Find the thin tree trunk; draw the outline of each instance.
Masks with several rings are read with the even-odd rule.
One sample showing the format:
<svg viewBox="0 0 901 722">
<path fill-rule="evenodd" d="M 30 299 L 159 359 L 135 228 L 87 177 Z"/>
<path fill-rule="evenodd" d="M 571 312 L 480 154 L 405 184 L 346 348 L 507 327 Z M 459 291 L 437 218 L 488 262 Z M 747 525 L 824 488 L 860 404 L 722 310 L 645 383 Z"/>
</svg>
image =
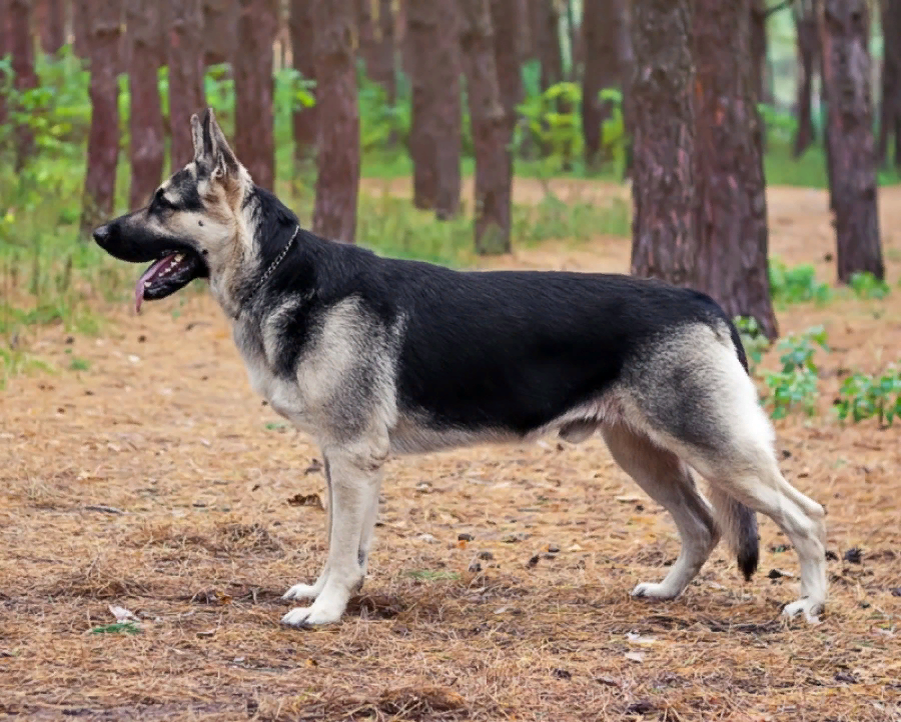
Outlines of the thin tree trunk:
<svg viewBox="0 0 901 722">
<path fill-rule="evenodd" d="M 563 80 L 562 56 L 559 35 L 559 14 L 554 0 L 532 0 L 537 5 L 533 11 L 535 15 L 535 24 L 533 28 L 538 55 L 541 65 L 540 86 L 543 91 Z"/>
<path fill-rule="evenodd" d="M 460 0 L 461 14 L 461 43 L 463 63 L 467 79 L 467 91 L 476 161 L 475 186 L 475 247 L 478 254 L 494 254 L 510 252 L 510 223 L 511 187 L 508 169 L 509 162 L 507 118 L 501 99 L 495 56 L 495 41 L 491 23 L 490 0 Z"/>
<path fill-rule="evenodd" d="M 633 124 L 631 107 L 632 81 L 635 65 L 635 57 L 633 49 L 631 33 L 631 3 L 626 0 L 619 1 L 620 37 L 619 41 L 622 89 L 622 108 L 625 137 L 625 158 L 623 172 L 624 178 L 630 178 L 633 170 Z"/>
<path fill-rule="evenodd" d="M 235 0 L 202 0 L 203 10 L 204 65 L 209 66 L 230 62 L 235 51 L 239 5 Z"/>
<path fill-rule="evenodd" d="M 66 10 L 64 0 L 44 0 L 41 7 L 40 26 L 41 47 L 44 52 L 50 55 L 55 55 L 65 44 L 65 14 Z"/>
<path fill-rule="evenodd" d="M 896 161 L 899 157 L 899 137 L 896 133 L 896 129 L 901 123 L 901 0 L 883 0 L 880 4 L 883 36 L 885 40 L 881 88 L 882 92 L 877 157 L 879 165 L 888 165 L 888 150 L 894 135 L 895 153 Z"/>
<path fill-rule="evenodd" d="M 600 101 L 599 92 L 606 88 L 621 88 L 621 55 L 619 46 L 622 16 L 620 5 L 621 0 L 584 0 L 582 25 L 585 50 L 585 64 L 582 87 L 582 120 L 586 166 L 596 167 L 604 160 L 600 156 L 603 123 L 610 115 L 610 103 Z"/>
<path fill-rule="evenodd" d="M 364 60 L 367 76 L 371 79 L 376 79 L 378 72 L 378 63 L 371 0 L 355 0 L 357 40 L 358 54 Z"/>
<path fill-rule="evenodd" d="M 320 116 L 329 120 L 320 124 L 318 130 L 318 173 L 313 224 L 313 232 L 338 241 L 353 243 L 355 238 L 357 201 L 360 171 L 360 127 L 353 39 L 354 17 L 353 0 L 313 0 L 315 40 L 316 76 L 323 91 L 319 95 Z"/>
<path fill-rule="evenodd" d="M 503 147 L 509 151 L 505 153 L 506 165 L 506 185 L 512 197 L 513 170 L 514 157 L 510 150 L 518 114 L 516 109 L 522 99 L 521 59 L 523 52 L 521 27 L 525 24 L 524 4 L 519 0 L 490 0 L 491 23 L 494 34 L 495 63 L 500 99 L 504 113 L 504 129 Z"/>
<path fill-rule="evenodd" d="M 414 164 L 414 204 L 421 209 L 434 208 L 439 219 L 454 216 L 459 208 L 460 184 L 461 98 L 459 81 L 460 65 L 457 8 L 455 2 L 436 3 L 431 0 L 409 0 L 407 14 L 413 89 L 413 114 L 410 138 L 410 151 Z"/>
<path fill-rule="evenodd" d="M 89 58 L 90 53 L 89 40 L 91 16 L 91 4 L 90 0 L 73 0 L 72 15 L 73 37 L 73 51 L 76 56 L 83 59 Z"/>
<path fill-rule="evenodd" d="M 12 69 L 14 76 L 14 89 L 21 94 L 38 86 L 38 80 L 35 70 L 35 56 L 31 31 L 31 0 L 9 0 L 9 22 L 8 29 L 9 47 L 12 57 Z M 30 128 L 25 123 L 17 125 L 15 133 L 15 168 L 17 172 L 23 168 L 34 153 L 34 137 Z"/>
<path fill-rule="evenodd" d="M 692 95 L 694 74 L 690 47 L 692 12 L 692 0 L 643 0 L 632 5 L 631 34 L 636 61 L 631 83 L 634 139 L 633 192 L 633 238 L 631 268 L 634 275 L 664 279 L 679 285 L 687 285 L 693 280 L 693 263 L 696 250 L 696 207 L 694 189 L 695 134 Z"/>
<path fill-rule="evenodd" d="M 232 61 L 235 79 L 235 152 L 250 173 L 256 185 L 274 191 L 275 173 L 275 155 L 273 101 L 274 86 L 273 73 L 273 44 L 277 29 L 277 0 L 240 0 L 236 49 Z"/>
<path fill-rule="evenodd" d="M 813 80 L 819 46 L 817 25 L 818 7 L 818 0 L 798 0 L 793 7 L 797 36 L 798 71 L 797 92 L 797 112 L 798 126 L 794 142 L 793 154 L 795 158 L 800 158 L 816 137 L 812 117 Z"/>
<path fill-rule="evenodd" d="M 828 118 L 832 172 L 830 180 L 836 221 L 838 280 L 846 284 L 855 272 L 869 271 L 882 280 L 884 274 L 878 220 L 876 174 L 870 86 L 869 15 L 867 0 L 824 0 L 820 27 L 824 70 L 823 74 L 829 106 Z"/>
<path fill-rule="evenodd" d="M 696 66 L 695 85 L 695 183 L 698 205 L 697 242 L 691 286 L 708 294 L 718 302 L 730 317 L 743 316 L 755 318 L 766 336 L 772 340 L 779 334 L 771 301 L 768 271 L 768 235 L 760 126 L 752 75 L 751 51 L 750 0 L 723 3 L 719 0 L 695 0 L 693 45 Z"/>
<path fill-rule="evenodd" d="M 388 104 L 394 105 L 396 101 L 397 89 L 395 62 L 395 20 L 391 0 L 379 0 L 379 16 L 378 21 L 379 37 L 375 53 L 377 58 L 376 63 L 378 76 L 377 80 L 386 88 Z"/>
<path fill-rule="evenodd" d="M 112 216 L 115 193 L 117 163 L 119 148 L 119 128 L 117 71 L 121 46 L 122 22 L 122 3 L 115 0 L 95 0 L 91 8 L 90 43 L 90 76 L 91 124 L 87 152 L 87 163 L 80 229 L 82 238 L 87 238 L 92 230 Z"/>
<path fill-rule="evenodd" d="M 579 39 L 581 34 L 575 20 L 575 15 L 573 5 L 573 0 L 566 0 L 566 6 L 567 38 L 569 43 L 570 63 L 569 71 L 566 78 L 571 82 L 576 82 L 579 77 L 578 72 L 579 59 L 577 53 L 577 47 L 580 43 Z"/>
<path fill-rule="evenodd" d="M 9 23 L 10 19 L 9 8 L 9 0 L 0 0 L 0 58 L 4 58 L 10 52 L 9 33 Z M 9 112 L 6 93 L 0 93 L 0 126 L 4 126 L 8 121 L 8 114 Z M 0 68 L 0 87 L 3 87 L 7 81 L 6 73 Z M 5 148 L 5 144 L 0 144 L 0 152 Z"/>
<path fill-rule="evenodd" d="M 291 39 L 293 68 L 298 71 L 304 80 L 316 81 L 314 46 L 315 30 L 313 22 L 313 0 L 291 0 L 289 26 Z M 318 110 L 315 105 L 294 110 L 293 117 L 293 131 L 295 147 L 295 160 L 301 160 L 315 156 L 318 123 L 317 125 Z M 318 94 L 314 88 L 308 90 L 314 95 Z"/>
<path fill-rule="evenodd" d="M 126 0 L 126 28 L 130 47 L 129 66 L 130 112 L 129 116 L 131 177 L 130 192 L 130 209 L 137 209 L 147 204 L 152 193 L 161 181 L 164 163 L 164 134 L 160 95 L 158 83 L 158 69 L 163 51 L 162 40 L 160 8 L 141 0 Z"/>
<path fill-rule="evenodd" d="M 190 126 L 190 115 L 204 111 L 205 105 L 205 94 L 203 84 L 203 9 L 201 0 L 166 0 L 166 17 L 169 78 L 169 119 L 171 139 L 171 166 L 173 170 L 180 168 L 192 160 L 194 154 Z"/>
</svg>

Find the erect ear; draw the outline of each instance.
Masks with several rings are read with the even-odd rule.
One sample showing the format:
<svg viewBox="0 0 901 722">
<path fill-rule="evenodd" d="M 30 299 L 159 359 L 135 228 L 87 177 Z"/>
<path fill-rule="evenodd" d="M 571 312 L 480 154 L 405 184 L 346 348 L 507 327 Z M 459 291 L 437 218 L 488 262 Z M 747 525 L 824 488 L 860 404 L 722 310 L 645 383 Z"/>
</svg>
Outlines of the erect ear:
<svg viewBox="0 0 901 722">
<path fill-rule="evenodd" d="M 237 177 L 242 167 L 228 143 L 223 132 L 216 120 L 212 108 L 207 108 L 204 114 L 202 126 L 202 133 L 204 148 L 209 144 L 210 153 L 209 157 L 213 168 L 213 177 L 221 177 L 226 176 Z"/>
<path fill-rule="evenodd" d="M 196 163 L 203 160 L 210 155 L 205 153 L 203 128 L 197 114 L 192 114 L 190 119 L 194 152 L 194 159 Z"/>
</svg>

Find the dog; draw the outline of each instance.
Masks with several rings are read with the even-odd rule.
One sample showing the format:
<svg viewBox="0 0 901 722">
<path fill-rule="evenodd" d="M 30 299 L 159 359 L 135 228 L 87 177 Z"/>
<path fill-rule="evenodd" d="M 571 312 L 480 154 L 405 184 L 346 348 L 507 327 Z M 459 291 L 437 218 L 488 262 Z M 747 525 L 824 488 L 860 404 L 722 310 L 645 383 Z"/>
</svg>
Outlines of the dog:
<svg viewBox="0 0 901 722">
<path fill-rule="evenodd" d="M 738 332 L 721 308 L 705 294 L 660 282 L 621 275 L 530 271 L 457 271 L 421 262 L 384 258 L 356 246 L 329 241 L 304 230 L 295 215 L 270 192 L 255 185 L 209 110 L 191 119 L 195 158 L 160 186 L 147 207 L 112 220 L 94 231 L 95 242 L 118 260 L 151 264 L 136 283 L 136 304 L 169 296 L 195 279 L 204 278 L 229 321 L 252 386 L 275 410 L 313 438 L 322 450 L 328 489 L 328 557 L 316 583 L 291 586 L 284 598 L 313 600 L 309 606 L 293 608 L 281 621 L 299 627 L 336 623 L 364 579 L 377 517 L 382 468 L 390 455 L 417 453 L 488 442 L 520 442 L 552 432 L 575 443 L 600 431 L 613 458 L 639 486 L 671 514 L 681 538 L 681 552 L 662 582 L 638 584 L 634 597 L 675 599 L 697 574 L 723 534 L 747 579 L 758 567 L 757 511 L 771 517 L 789 537 L 799 558 L 801 598 L 783 607 L 784 614 L 816 621 L 826 602 L 824 509 L 784 480 L 774 454 L 774 430 L 761 408 Z M 707 499 L 697 491 L 692 469 L 709 482 Z"/>
</svg>

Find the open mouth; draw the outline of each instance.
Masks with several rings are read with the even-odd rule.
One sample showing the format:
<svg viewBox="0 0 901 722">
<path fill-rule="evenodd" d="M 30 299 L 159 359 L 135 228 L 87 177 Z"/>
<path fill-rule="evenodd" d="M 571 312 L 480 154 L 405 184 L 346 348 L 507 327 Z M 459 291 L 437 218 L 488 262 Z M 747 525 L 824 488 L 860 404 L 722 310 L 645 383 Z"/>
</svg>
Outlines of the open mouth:
<svg viewBox="0 0 901 722">
<path fill-rule="evenodd" d="M 169 252 L 150 266 L 137 281 L 135 289 L 135 309 L 139 313 L 144 300 L 156 300 L 164 298 L 182 288 L 196 278 L 206 276 L 206 266 L 198 255 L 190 251 L 181 251 L 177 252 Z"/>
</svg>

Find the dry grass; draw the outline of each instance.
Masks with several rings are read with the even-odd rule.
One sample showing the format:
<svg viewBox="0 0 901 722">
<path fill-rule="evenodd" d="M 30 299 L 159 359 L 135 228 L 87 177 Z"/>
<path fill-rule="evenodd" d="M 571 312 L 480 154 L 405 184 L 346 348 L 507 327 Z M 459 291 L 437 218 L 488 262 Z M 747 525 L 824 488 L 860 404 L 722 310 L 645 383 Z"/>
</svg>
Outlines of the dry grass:
<svg viewBox="0 0 901 722">
<path fill-rule="evenodd" d="M 31 341 L 35 354 L 66 370 L 69 349 L 90 362 L 90 370 L 15 378 L 0 400 L 0 717 L 147 720 L 513 720 L 901 720 L 901 596 L 901 495 L 899 430 L 878 430 L 874 421 L 843 429 L 827 413 L 840 366 L 876 369 L 901 356 L 901 291 L 883 301 L 848 302 L 787 312 L 779 317 L 787 332 L 824 321 L 837 351 L 824 359 L 822 414 L 813 420 L 793 418 L 777 426 L 787 478 L 828 507 L 831 601 L 821 626 L 782 622 L 779 607 L 797 595 L 795 557 L 773 523 L 762 519 L 762 572 L 746 585 L 723 550 L 717 552 L 681 600 L 664 604 L 630 599 L 627 592 L 639 581 L 660 579 L 679 549 L 674 526 L 614 465 L 600 442 L 472 449 L 390 462 L 368 587 L 339 626 L 315 631 L 290 630 L 277 624 L 287 605 L 278 598 L 292 583 L 315 576 L 325 552 L 322 507 L 297 497 L 322 493 L 321 466 L 310 440 L 289 430 L 250 392 L 224 323 L 207 298 L 193 300 L 175 320 L 163 301 L 138 318 L 118 310 L 113 332 L 100 339 L 78 337 L 69 345 L 64 333 L 50 328 Z M 792 262 L 821 259 L 829 246 L 829 229 L 821 194 L 771 196 L 775 252 Z M 629 252 L 624 243 L 601 240 L 580 249 L 535 250 L 503 262 L 518 266 L 622 267 Z M 94 633 L 115 622 L 109 605 L 127 606 L 139 619 L 140 633 Z M 901 214 L 883 198 L 884 228 L 898 227 Z M 843 558 L 852 549 L 863 551 L 858 564 Z M 898 248 L 888 233 L 889 258 Z"/>
</svg>

